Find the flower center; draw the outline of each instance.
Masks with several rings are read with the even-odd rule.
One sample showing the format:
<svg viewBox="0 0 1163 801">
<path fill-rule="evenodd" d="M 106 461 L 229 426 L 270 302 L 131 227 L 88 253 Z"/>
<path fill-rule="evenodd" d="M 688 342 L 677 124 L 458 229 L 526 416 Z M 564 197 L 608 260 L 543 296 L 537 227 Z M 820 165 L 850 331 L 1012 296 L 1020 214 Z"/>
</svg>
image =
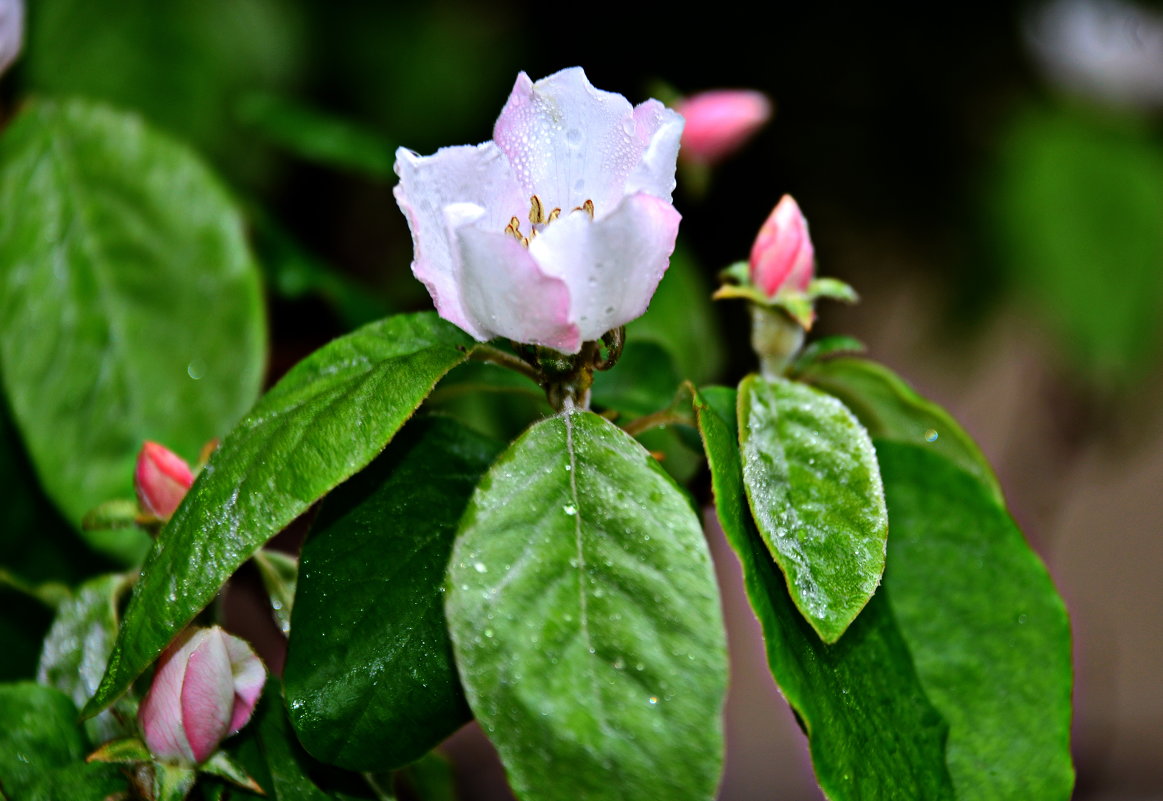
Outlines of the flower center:
<svg viewBox="0 0 1163 801">
<path fill-rule="evenodd" d="M 509 234 L 527 248 L 531 239 L 535 238 L 541 229 L 555 220 L 561 215 L 561 208 L 554 208 L 546 215 L 544 204 L 535 193 L 530 199 L 531 204 L 528 218 L 531 226 L 529 236 L 523 235 L 520 230 L 520 219 L 514 215 L 505 229 L 505 233 Z M 588 198 L 582 205 L 574 208 L 571 212 L 583 211 L 589 215 L 592 221 L 595 211 L 593 201 Z"/>
</svg>

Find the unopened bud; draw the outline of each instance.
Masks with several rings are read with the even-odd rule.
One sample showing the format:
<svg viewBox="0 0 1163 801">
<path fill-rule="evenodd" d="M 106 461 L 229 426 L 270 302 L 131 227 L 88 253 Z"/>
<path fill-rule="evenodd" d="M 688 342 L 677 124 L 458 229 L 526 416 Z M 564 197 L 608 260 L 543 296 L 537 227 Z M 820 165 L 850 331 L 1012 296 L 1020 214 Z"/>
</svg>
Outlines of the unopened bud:
<svg viewBox="0 0 1163 801">
<path fill-rule="evenodd" d="M 163 762 L 189 766 L 201 764 L 215 752 L 224 738 L 240 730 L 250 719 L 266 679 L 266 668 L 247 643 L 216 627 L 188 629 L 160 656 L 151 686 L 139 709 L 138 716 L 145 742 L 153 756 Z"/>
<path fill-rule="evenodd" d="M 806 293 L 812 280 L 814 271 L 814 249 L 809 235 L 807 223 L 794 199 L 789 195 L 784 195 L 761 228 L 753 246 L 750 257 L 750 276 L 752 284 L 768 297 L 773 298 L 785 288 Z"/>
<path fill-rule="evenodd" d="M 693 95 L 677 104 L 676 109 L 686 119 L 681 141 L 680 158 L 692 162 L 707 165 L 717 164 L 743 146 L 772 116 L 772 104 L 764 94 L 749 90 L 714 90 Z"/>
<path fill-rule="evenodd" d="M 139 454 L 135 471 L 135 487 L 140 502 L 144 510 L 162 520 L 168 520 L 181 502 L 193 482 L 194 476 L 188 464 L 181 458 L 163 446 L 153 442 L 145 442 Z"/>
</svg>

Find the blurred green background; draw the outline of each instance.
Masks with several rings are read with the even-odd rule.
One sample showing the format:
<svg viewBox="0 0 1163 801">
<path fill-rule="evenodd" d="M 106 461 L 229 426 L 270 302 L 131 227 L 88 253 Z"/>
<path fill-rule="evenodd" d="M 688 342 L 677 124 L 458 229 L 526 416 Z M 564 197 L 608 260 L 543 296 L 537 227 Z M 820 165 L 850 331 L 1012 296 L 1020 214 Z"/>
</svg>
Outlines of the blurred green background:
<svg viewBox="0 0 1163 801">
<path fill-rule="evenodd" d="M 868 7 L 771 6 L 776 24 L 760 24 L 733 7 L 683 15 L 674 8 L 595 4 L 295 2 L 284 0 L 36 0 L 29 4 L 24 56 L 0 82 L 0 120 L 10 120 L 28 95 L 93 97 L 135 112 L 201 151 L 249 210 L 252 238 L 266 275 L 272 342 L 270 381 L 327 339 L 386 313 L 429 307 L 427 293 L 410 275 L 411 240 L 391 195 L 393 150 L 399 144 L 426 154 L 441 146 L 485 141 L 519 69 L 536 79 L 566 66 L 583 65 L 593 84 L 641 102 L 660 81 L 683 93 L 721 87 L 759 88 L 775 99 L 777 117 L 743 151 L 717 169 L 705 194 L 677 191 L 686 256 L 709 292 L 716 270 L 746 255 L 760 223 L 783 192 L 794 193 L 812 226 L 821 272 L 851 282 L 865 299 L 858 308 L 822 308 L 821 332 L 851 334 L 965 422 L 996 467 L 1017 520 L 1048 563 L 1074 615 L 1078 672 L 1076 742 L 1079 799 L 1142 798 L 1163 793 L 1157 758 L 1163 739 L 1163 694 L 1157 688 L 1163 645 L 1159 484 L 1163 476 L 1163 417 L 1159 413 L 1163 296 L 1163 102 L 1149 92 L 1119 92 L 1119 76 L 1163 81 L 1163 15 L 1116 4 L 1065 2 L 1052 7 L 954 6 L 955 26 Z M 732 748 L 722 798 L 816 798 L 799 733 L 765 676 L 754 627 L 727 586 L 731 633 L 740 637 L 729 727 Z M 65 524 L 37 522 L 53 515 L 33 486 L 17 436 L 0 425 L 0 476 L 5 476 L 4 565 L 28 578 L 74 580 L 78 567 L 60 554 L 76 544 Z M 751 367 L 743 308 L 719 304 L 714 321 L 723 334 L 685 332 L 692 352 L 725 353 L 704 377 L 733 382 Z M 13 643 L 3 677 L 25 673 L 46 618 L 6 592 L 0 637 Z M 489 798 L 499 769 L 464 738 L 456 743 L 465 798 Z M 1079 82 L 1076 71 L 1105 67 L 1104 81 Z M 1125 66 L 1138 54 L 1147 79 Z M 1086 61 L 1088 45 L 1108 48 Z"/>
</svg>

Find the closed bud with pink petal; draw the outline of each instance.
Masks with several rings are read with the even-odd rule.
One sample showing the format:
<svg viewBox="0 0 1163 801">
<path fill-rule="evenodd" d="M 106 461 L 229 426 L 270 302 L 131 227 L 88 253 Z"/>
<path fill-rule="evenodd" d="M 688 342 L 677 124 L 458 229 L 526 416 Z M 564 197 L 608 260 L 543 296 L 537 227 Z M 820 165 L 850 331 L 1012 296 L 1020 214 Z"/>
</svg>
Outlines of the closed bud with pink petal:
<svg viewBox="0 0 1163 801">
<path fill-rule="evenodd" d="M 772 103 L 762 92 L 747 90 L 714 90 L 693 95 L 678 103 L 676 109 L 685 119 L 680 155 L 682 160 L 710 166 L 720 162 L 743 146 L 772 116 Z"/>
<path fill-rule="evenodd" d="M 180 457 L 162 445 L 152 442 L 146 442 L 139 453 L 135 470 L 135 488 L 143 510 L 162 520 L 168 520 L 176 509 L 193 483 L 194 476 L 188 464 Z"/>
<path fill-rule="evenodd" d="M 773 298 L 786 289 L 802 293 L 808 290 L 813 278 L 815 266 L 814 249 L 809 234 L 807 222 L 794 199 L 789 195 L 784 195 L 761 228 L 752 248 L 749 262 L 751 283 L 768 297 Z"/>
</svg>

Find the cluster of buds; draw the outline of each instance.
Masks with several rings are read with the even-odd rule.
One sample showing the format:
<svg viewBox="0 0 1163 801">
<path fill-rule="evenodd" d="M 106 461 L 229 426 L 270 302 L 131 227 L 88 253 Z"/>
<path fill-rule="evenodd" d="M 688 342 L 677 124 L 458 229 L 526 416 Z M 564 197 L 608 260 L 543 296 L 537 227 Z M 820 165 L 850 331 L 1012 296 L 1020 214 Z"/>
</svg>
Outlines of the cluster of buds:
<svg viewBox="0 0 1163 801">
<path fill-rule="evenodd" d="M 715 294 L 715 298 L 742 298 L 750 301 L 752 316 L 752 345 L 759 357 L 764 375 L 773 377 L 781 374 L 802 346 L 805 332 L 811 329 L 815 319 L 815 301 L 822 296 L 853 303 L 857 296 L 848 285 L 835 279 L 815 277 L 815 255 L 806 220 L 795 200 L 789 195 L 784 195 L 762 226 L 752 248 L 749 261 L 733 264 L 722 273 L 726 283 Z"/>
</svg>

